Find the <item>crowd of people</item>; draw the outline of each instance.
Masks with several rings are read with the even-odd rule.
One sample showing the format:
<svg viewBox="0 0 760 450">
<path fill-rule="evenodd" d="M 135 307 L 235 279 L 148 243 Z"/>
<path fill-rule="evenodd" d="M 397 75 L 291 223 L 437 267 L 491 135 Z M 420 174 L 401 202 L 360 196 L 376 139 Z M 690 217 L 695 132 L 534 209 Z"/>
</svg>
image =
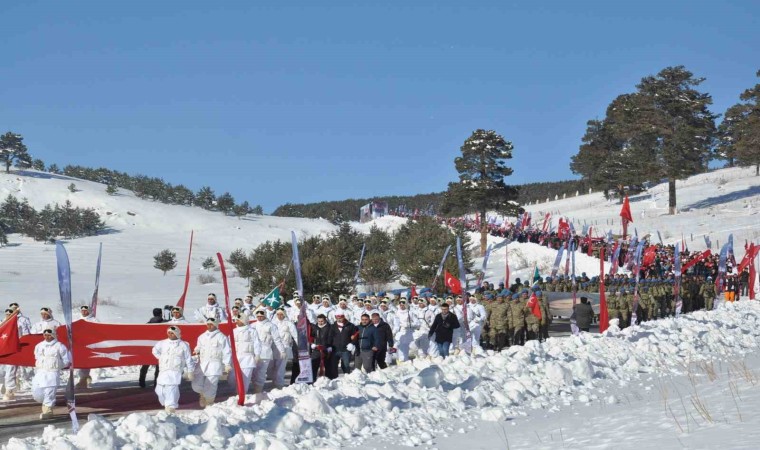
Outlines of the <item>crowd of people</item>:
<svg viewBox="0 0 760 450">
<path fill-rule="evenodd" d="M 409 298 L 401 295 L 338 296 L 335 302 L 329 295 L 314 295 L 305 308 L 308 324 L 308 350 L 313 380 L 323 376 L 333 379 L 356 370 L 370 372 L 405 363 L 412 358 L 444 358 L 461 351 L 501 350 L 512 345 L 523 345 L 527 340 L 547 340 L 553 316 L 545 292 L 576 292 L 580 301 L 574 308 L 578 327 L 585 332 L 598 317 L 585 295 L 600 292 L 600 279 L 582 274 L 574 278 L 562 275 L 523 282 L 519 279 L 509 286 L 485 282 L 471 295 L 462 296 L 426 294 Z M 155 308 L 149 323 L 167 323 L 166 339 L 157 343 L 152 350 L 157 362 L 154 369 L 154 388 L 160 404 L 171 414 L 177 410 L 182 379 L 188 380 L 202 407 L 215 403 L 219 383 L 225 379 L 235 386 L 230 338 L 219 330 L 219 324 L 227 320 L 227 312 L 212 292 L 203 306 L 194 311 L 189 321 L 181 307 L 170 307 L 170 316 L 165 319 L 162 308 Z M 262 393 L 268 380 L 275 389 L 294 383 L 300 373 L 297 323 L 305 300 L 296 295 L 287 302 L 281 297 L 282 307 L 274 308 L 270 302 L 255 302 L 252 295 L 236 299 L 231 309 L 237 358 L 245 392 Z M 661 279 L 656 270 L 645 272 L 639 282 L 639 302 L 634 301 L 635 280 L 630 274 L 604 275 L 608 316 L 622 327 L 636 323 L 700 309 L 713 309 L 718 293 L 710 271 L 703 275 L 701 268 L 683 277 L 679 297 L 675 297 L 674 280 L 665 256 L 659 264 L 667 269 Z M 48 307 L 40 309 L 40 320 L 35 323 L 21 313 L 18 303 L 11 303 L 5 316 L 18 315 L 19 335 L 42 334 L 44 339 L 35 348 L 36 365 L 30 388 L 34 399 L 42 404 L 41 419 L 51 417 L 61 371 L 70 365 L 71 358 L 66 347 L 57 341 L 55 331 L 59 324 Z M 0 377 L 5 401 L 12 400 L 27 372 L 22 367 L 0 366 Z M 201 322 L 207 329 L 192 346 L 182 339 L 182 326 Z M 732 301 L 743 296 L 740 276 L 732 275 L 727 278 L 726 300 Z M 90 369 L 79 369 L 77 387 L 83 389 L 91 387 Z M 150 366 L 140 368 L 139 385 L 145 388 Z M 80 308 L 81 320 L 96 321 L 86 305 Z M 291 377 L 286 380 L 286 366 L 291 362 Z"/>
</svg>

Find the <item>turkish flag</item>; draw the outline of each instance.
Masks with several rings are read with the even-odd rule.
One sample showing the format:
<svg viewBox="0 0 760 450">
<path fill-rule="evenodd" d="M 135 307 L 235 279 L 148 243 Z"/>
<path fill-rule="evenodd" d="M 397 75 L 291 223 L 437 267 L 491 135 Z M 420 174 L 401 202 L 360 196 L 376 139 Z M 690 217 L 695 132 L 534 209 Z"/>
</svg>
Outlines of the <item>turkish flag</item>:
<svg viewBox="0 0 760 450">
<path fill-rule="evenodd" d="M 445 275 L 444 279 L 445 285 L 453 294 L 458 295 L 462 295 L 462 287 L 460 281 L 449 273 L 448 271 L 445 271 Z"/>
<path fill-rule="evenodd" d="M 416 284 L 412 284 L 410 292 L 410 300 L 413 298 L 418 296 L 416 289 Z"/>
<path fill-rule="evenodd" d="M 534 293 L 530 298 L 526 305 L 531 311 L 533 315 L 539 319 L 543 318 L 542 317 L 539 301 Z"/>
<path fill-rule="evenodd" d="M 652 264 L 655 260 L 657 247 L 653 245 L 648 247 L 644 250 L 643 260 L 642 258 L 642 263 L 644 266 L 648 266 Z"/>
<path fill-rule="evenodd" d="M 19 352 L 20 346 L 18 327 L 18 317 L 17 313 L 15 313 L 0 326 L 0 356 L 8 355 Z"/>
<path fill-rule="evenodd" d="M 181 332 L 181 338 L 194 348 L 200 335 L 206 331 L 206 324 L 111 324 L 90 322 L 79 320 L 71 324 L 74 341 L 72 352 L 74 368 L 81 369 L 111 367 L 133 365 L 156 365 L 156 359 L 152 354 L 152 348 L 157 342 L 167 338 L 167 328 L 172 325 L 179 327 Z M 40 333 L 23 336 L 20 340 L 20 351 L 0 357 L 0 364 L 23 366 L 35 366 L 34 348 L 44 338 Z M 58 340 L 68 345 L 66 326 L 60 326 L 56 330 Z M 230 326 L 223 322 L 219 327 L 222 333 L 229 336 Z"/>
</svg>

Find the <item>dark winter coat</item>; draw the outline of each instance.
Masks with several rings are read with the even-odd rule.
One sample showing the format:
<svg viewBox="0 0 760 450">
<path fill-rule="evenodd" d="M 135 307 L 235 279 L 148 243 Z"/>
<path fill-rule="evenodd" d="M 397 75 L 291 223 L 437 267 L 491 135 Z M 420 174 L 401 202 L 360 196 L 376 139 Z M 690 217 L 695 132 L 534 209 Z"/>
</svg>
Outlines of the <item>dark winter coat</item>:
<svg viewBox="0 0 760 450">
<path fill-rule="evenodd" d="M 375 326 L 377 330 L 378 339 L 378 343 L 376 346 L 378 349 L 378 351 L 386 351 L 389 347 L 393 347 L 394 342 L 393 335 L 390 325 L 386 322 L 381 319 L 379 323 Z"/>
<path fill-rule="evenodd" d="M 315 324 L 311 324 L 311 335 L 312 343 L 319 347 L 325 352 L 332 348 L 332 342 L 333 338 L 331 326 L 328 324 L 321 328 Z M 311 349 L 311 359 L 319 359 L 321 356 L 320 348 Z"/>
<path fill-rule="evenodd" d="M 586 329 L 590 328 L 594 316 L 594 312 L 592 306 L 587 303 L 580 303 L 575 305 L 575 317 L 577 326 L 582 329 Z"/>
<path fill-rule="evenodd" d="M 359 332 L 359 336 L 358 341 L 359 342 L 358 349 L 361 350 L 370 350 L 378 345 L 379 341 L 377 328 L 371 322 L 366 326 L 360 325 L 357 327 Z"/>
<path fill-rule="evenodd" d="M 357 327 L 347 321 L 342 328 L 342 330 L 338 327 L 337 323 L 331 324 L 332 332 L 332 345 L 335 352 L 343 352 L 347 351 L 346 346 L 350 343 L 357 344 L 357 341 L 352 341 L 351 339 L 354 334 L 358 331 Z"/>
<path fill-rule="evenodd" d="M 449 342 L 450 344 L 453 340 L 453 330 L 460 327 L 459 322 L 455 314 L 449 312 L 445 319 L 442 313 L 437 314 L 431 327 L 429 333 L 429 338 L 435 333 L 435 342 L 440 343 Z"/>
</svg>

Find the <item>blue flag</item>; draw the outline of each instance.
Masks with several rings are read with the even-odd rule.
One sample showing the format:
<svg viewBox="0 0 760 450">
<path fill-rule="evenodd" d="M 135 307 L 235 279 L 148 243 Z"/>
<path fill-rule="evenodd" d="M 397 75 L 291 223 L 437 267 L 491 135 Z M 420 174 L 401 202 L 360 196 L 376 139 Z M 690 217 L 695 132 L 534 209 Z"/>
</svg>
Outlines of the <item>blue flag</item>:
<svg viewBox="0 0 760 450">
<path fill-rule="evenodd" d="M 60 242 L 56 242 L 57 271 L 59 286 L 59 291 L 64 318 L 67 329 L 68 349 L 71 354 L 71 363 L 69 367 L 69 377 L 65 393 L 68 411 L 72 421 L 72 431 L 76 433 L 79 429 L 79 424 L 76 415 L 74 384 L 74 357 L 73 350 L 72 315 L 71 274 L 69 260 L 65 247 Z"/>
</svg>

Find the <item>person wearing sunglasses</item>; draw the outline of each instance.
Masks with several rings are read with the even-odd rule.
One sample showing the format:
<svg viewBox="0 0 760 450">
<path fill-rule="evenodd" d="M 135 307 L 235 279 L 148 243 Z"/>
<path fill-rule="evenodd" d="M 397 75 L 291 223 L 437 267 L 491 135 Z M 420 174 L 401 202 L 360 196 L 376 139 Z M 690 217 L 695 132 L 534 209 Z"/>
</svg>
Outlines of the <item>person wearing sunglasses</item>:
<svg viewBox="0 0 760 450">
<path fill-rule="evenodd" d="M 42 307 L 40 311 L 41 320 L 33 325 L 31 332 L 31 334 L 42 334 L 44 330 L 49 329 L 55 330 L 57 328 L 62 324 L 54 319 L 52 315 L 52 310 L 48 307 Z"/>
<path fill-rule="evenodd" d="M 231 367 L 231 349 L 228 338 L 218 329 L 219 321 L 216 317 L 208 317 L 206 321 L 207 331 L 198 337 L 196 346 L 193 354 L 197 356 L 198 362 L 192 381 L 192 389 L 200 395 L 199 402 L 201 407 L 209 406 L 214 404 L 217 391 L 218 383 L 223 374 L 229 374 Z"/>
<path fill-rule="evenodd" d="M 52 417 L 56 399 L 56 391 L 60 383 L 60 371 L 69 367 L 71 363 L 71 356 L 67 348 L 57 340 L 54 328 L 47 328 L 42 331 L 43 340 L 35 346 L 35 374 L 32 383 L 32 395 L 35 401 L 42 404 L 42 412 L 39 419 L 48 419 Z"/>
<path fill-rule="evenodd" d="M 161 370 L 156 381 L 155 391 L 161 404 L 169 414 L 173 414 L 177 409 L 180 395 L 179 388 L 184 372 L 188 380 L 192 381 L 195 362 L 192 357 L 189 345 L 186 341 L 181 340 L 181 330 L 179 326 L 173 325 L 167 328 L 167 339 L 157 342 L 151 351 L 159 362 Z"/>
</svg>

